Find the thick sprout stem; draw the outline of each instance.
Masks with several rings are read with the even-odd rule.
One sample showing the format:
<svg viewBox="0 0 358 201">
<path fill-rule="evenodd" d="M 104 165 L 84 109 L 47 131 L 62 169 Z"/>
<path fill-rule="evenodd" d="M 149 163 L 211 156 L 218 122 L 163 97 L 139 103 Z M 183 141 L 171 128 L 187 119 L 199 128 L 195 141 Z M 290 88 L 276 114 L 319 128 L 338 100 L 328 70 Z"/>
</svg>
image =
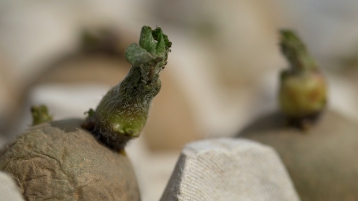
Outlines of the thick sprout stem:
<svg viewBox="0 0 358 201">
<path fill-rule="evenodd" d="M 139 136 L 147 120 L 150 104 L 153 98 L 159 93 L 161 86 L 161 82 L 159 78 L 159 73 L 166 66 L 168 53 L 170 51 L 171 43 L 159 27 L 153 30 L 149 26 L 144 26 L 141 32 L 139 44 L 134 43 L 129 46 L 126 51 L 126 59 L 132 66 L 128 74 L 124 80 L 110 90 L 103 98 L 95 110 L 91 109 L 87 112 L 88 116 L 82 127 L 90 131 L 107 145 L 114 149 L 119 150 L 123 149 L 128 141 Z"/>
</svg>

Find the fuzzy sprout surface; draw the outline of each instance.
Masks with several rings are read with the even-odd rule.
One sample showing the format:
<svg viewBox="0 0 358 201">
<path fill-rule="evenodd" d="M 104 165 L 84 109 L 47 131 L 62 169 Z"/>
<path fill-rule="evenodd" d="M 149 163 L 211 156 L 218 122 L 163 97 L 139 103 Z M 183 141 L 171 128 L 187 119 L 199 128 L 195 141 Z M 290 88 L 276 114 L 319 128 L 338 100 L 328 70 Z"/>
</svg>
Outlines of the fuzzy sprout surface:
<svg viewBox="0 0 358 201">
<path fill-rule="evenodd" d="M 127 60 L 132 66 L 128 74 L 124 80 L 110 90 L 103 98 L 95 110 L 91 109 L 87 112 L 88 116 L 82 126 L 91 132 L 110 147 L 117 150 L 121 150 L 130 139 L 138 137 L 146 123 L 151 101 L 159 93 L 161 86 L 161 82 L 159 78 L 159 73 L 164 69 L 167 62 L 169 52 L 172 45 L 167 36 L 163 33 L 162 29 L 158 27 L 153 30 L 149 26 L 144 26 L 141 31 L 139 43 L 132 43 L 127 49 L 125 55 Z"/>
</svg>

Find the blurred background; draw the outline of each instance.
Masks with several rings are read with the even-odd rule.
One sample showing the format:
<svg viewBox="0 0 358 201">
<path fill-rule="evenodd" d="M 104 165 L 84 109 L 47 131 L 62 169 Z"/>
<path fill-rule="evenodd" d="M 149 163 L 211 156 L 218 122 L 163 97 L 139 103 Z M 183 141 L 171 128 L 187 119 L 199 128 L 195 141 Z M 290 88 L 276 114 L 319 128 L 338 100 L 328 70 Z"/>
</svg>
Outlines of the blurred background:
<svg viewBox="0 0 358 201">
<path fill-rule="evenodd" d="M 148 122 L 142 136 L 130 143 L 127 149 L 136 170 L 141 189 L 143 201 L 158 200 L 162 193 L 172 171 L 181 150 L 186 143 L 204 138 L 232 136 L 257 117 L 277 109 L 276 96 L 279 71 L 288 66 L 278 49 L 278 29 L 289 28 L 296 30 L 329 79 L 330 89 L 329 108 L 337 111 L 355 121 L 358 119 L 358 93 L 356 89 L 358 82 L 358 1 L 350 0 L 237 0 L 207 1 L 119 0 L 0 0 L 0 147 L 31 125 L 29 107 L 34 104 L 47 104 L 54 119 L 73 117 L 84 118 L 84 112 L 95 107 L 108 89 L 122 80 L 131 66 L 124 59 L 125 48 L 131 43 L 138 41 L 140 30 L 143 25 L 160 26 L 169 37 L 173 44 L 166 69 L 161 73 L 162 89 L 153 102 Z"/>
</svg>

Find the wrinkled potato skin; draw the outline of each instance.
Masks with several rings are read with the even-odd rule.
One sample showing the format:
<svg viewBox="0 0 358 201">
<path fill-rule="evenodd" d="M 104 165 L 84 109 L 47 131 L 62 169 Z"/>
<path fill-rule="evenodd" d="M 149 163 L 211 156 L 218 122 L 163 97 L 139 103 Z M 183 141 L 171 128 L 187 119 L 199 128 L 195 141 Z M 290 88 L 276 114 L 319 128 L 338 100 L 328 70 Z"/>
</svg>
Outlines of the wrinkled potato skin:
<svg viewBox="0 0 358 201">
<path fill-rule="evenodd" d="M 112 201 L 136 201 L 140 200 L 139 190 L 134 172 L 130 162 L 124 152 L 120 153 L 110 149 L 96 140 L 93 135 L 80 127 L 83 120 L 77 119 L 69 119 L 67 120 L 55 121 L 38 125 L 28 129 L 20 136 L 7 146 L 0 154 L 0 170 L 10 173 L 15 179 L 24 198 L 29 201 L 36 200 L 56 200 L 97 201 L 101 200 Z"/>
<path fill-rule="evenodd" d="M 357 156 L 358 150 L 358 126 L 353 122 L 332 111 L 328 111 L 322 114 L 322 118 L 306 132 L 296 128 L 289 127 L 284 117 L 278 113 L 268 115 L 256 121 L 241 132 L 238 137 L 248 138 L 257 141 L 275 148 L 279 154 L 289 173 L 302 201 L 351 201 L 358 200 L 358 160 Z"/>
</svg>

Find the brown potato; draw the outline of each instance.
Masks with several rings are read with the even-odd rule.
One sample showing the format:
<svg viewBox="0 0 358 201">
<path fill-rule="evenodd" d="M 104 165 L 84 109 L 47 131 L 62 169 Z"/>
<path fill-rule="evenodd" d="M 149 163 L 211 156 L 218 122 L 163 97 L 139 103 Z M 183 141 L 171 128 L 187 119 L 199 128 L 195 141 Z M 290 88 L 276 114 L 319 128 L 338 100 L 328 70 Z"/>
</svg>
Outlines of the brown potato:
<svg viewBox="0 0 358 201">
<path fill-rule="evenodd" d="M 4 171 L 12 175 L 15 179 L 23 195 L 26 200 L 62 200 L 95 201 L 104 200 L 109 201 L 126 200 L 131 201 L 140 200 L 139 190 L 135 174 L 129 160 L 124 152 L 117 152 L 110 149 L 103 144 L 97 141 L 93 135 L 79 126 L 84 120 L 76 119 L 68 119 L 66 120 L 56 121 L 45 123 L 28 128 L 24 133 L 9 144 L 0 153 L 0 170 Z"/>
<path fill-rule="evenodd" d="M 290 175 L 302 201 L 345 201 L 358 200 L 358 193 L 357 189 L 358 183 L 358 160 L 356 156 L 358 152 L 358 129 L 357 125 L 347 119 L 332 111 L 328 111 L 322 115 L 322 119 L 306 131 L 301 130 L 293 127 L 289 127 L 284 116 L 278 113 L 274 113 L 261 118 L 250 125 L 237 136 L 254 140 L 273 147 L 278 152 Z"/>
</svg>

